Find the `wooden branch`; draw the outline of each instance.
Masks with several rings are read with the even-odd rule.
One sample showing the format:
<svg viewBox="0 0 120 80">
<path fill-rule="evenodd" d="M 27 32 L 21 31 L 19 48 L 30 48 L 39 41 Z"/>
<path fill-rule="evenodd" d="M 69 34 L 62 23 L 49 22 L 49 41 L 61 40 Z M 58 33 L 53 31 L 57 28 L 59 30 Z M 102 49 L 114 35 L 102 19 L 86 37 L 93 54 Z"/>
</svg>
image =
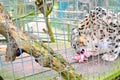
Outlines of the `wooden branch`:
<svg viewBox="0 0 120 80">
<path fill-rule="evenodd" d="M 42 29 L 44 33 L 48 34 L 48 33 L 45 29 L 44 27 L 43 29 Z"/>
<path fill-rule="evenodd" d="M 59 54 L 53 51 L 53 49 L 49 47 L 41 41 L 39 42 L 31 39 L 28 35 L 29 34 L 27 34 L 23 32 L 19 29 L 17 29 L 15 25 L 14 25 L 10 16 L 8 12 L 4 10 L 3 6 L 2 5 L 1 3 L 0 5 L 0 34 L 1 34 L 6 38 L 8 45 L 7 44 L 6 55 L 6 61 L 14 61 L 16 57 L 20 55 L 21 53 L 25 52 L 30 55 L 34 57 L 36 62 L 42 66 L 44 67 L 48 67 L 51 68 L 56 71 L 60 73 L 61 73 L 62 77 L 66 80 L 81 80 L 81 76 L 79 74 L 75 73 L 75 72 L 71 65 Z"/>
<path fill-rule="evenodd" d="M 21 17 L 11 19 L 14 20 L 12 21 L 23 19 L 29 16 L 36 15 L 34 14 L 39 14 L 39 12 L 32 11 L 28 13 L 28 14 L 20 16 Z"/>
</svg>

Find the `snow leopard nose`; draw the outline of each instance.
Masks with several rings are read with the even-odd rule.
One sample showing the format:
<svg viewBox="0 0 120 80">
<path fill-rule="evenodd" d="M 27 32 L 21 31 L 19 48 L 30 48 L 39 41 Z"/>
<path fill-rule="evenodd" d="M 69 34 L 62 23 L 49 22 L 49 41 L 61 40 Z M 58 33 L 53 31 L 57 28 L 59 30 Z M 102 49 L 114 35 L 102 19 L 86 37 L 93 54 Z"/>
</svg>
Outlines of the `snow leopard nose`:
<svg viewBox="0 0 120 80">
<path fill-rule="evenodd" d="M 80 41 L 80 45 L 81 47 L 86 45 L 85 44 L 83 41 L 82 41 Z"/>
<path fill-rule="evenodd" d="M 81 36 L 79 39 L 80 43 L 80 46 L 85 46 L 85 41 L 84 37 Z"/>
</svg>

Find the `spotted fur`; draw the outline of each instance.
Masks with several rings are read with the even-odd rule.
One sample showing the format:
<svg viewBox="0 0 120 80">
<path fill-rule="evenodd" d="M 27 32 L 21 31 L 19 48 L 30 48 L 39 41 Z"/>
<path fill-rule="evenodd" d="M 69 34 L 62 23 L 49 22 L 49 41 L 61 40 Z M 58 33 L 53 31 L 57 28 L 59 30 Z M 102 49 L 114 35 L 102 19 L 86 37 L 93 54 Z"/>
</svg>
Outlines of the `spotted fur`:
<svg viewBox="0 0 120 80">
<path fill-rule="evenodd" d="M 97 50 L 98 52 L 102 49 L 106 48 L 106 50 L 102 53 L 115 54 L 119 55 L 120 53 L 120 23 L 119 19 L 117 15 L 118 14 L 113 12 L 100 7 L 96 7 L 95 9 L 90 11 L 90 13 L 88 13 L 85 17 L 85 19 L 80 22 L 77 28 L 73 28 L 72 30 L 71 37 L 71 44 L 73 48 L 74 48 L 76 52 L 78 52 L 82 49 L 86 49 L 88 48 L 91 43 L 92 45 L 92 50 Z M 104 46 L 101 46 L 102 45 Z"/>
</svg>

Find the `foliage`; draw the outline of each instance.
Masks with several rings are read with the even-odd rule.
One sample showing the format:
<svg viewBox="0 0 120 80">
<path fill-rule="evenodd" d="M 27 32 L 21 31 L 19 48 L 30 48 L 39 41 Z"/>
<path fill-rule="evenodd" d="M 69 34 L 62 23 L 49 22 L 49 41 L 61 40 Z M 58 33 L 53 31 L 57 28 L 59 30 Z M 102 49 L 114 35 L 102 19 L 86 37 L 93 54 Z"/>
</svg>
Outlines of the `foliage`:
<svg viewBox="0 0 120 80">
<path fill-rule="evenodd" d="M 17 27 L 22 28 L 24 27 L 26 23 L 32 22 L 37 15 L 38 17 L 38 13 L 39 12 L 35 11 L 35 7 L 32 2 L 29 4 L 23 4 L 26 2 L 23 0 L 11 0 L 7 1 L 9 0 L 4 0 L 3 3 L 4 5 L 5 3 L 5 7 L 10 14 L 14 22 L 17 26 Z M 7 6 L 6 4 L 7 2 Z"/>
</svg>

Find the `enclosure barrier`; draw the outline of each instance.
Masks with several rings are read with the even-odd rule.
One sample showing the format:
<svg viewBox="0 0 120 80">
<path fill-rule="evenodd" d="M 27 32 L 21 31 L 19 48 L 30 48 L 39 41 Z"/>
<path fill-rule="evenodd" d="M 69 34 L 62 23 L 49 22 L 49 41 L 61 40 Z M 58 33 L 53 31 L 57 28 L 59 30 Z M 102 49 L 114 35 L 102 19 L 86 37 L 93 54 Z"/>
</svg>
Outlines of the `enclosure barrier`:
<svg viewBox="0 0 120 80">
<path fill-rule="evenodd" d="M 73 49 L 72 49 L 69 40 L 70 42 L 71 30 L 71 26 L 76 26 L 77 28 L 77 24 L 73 24 L 64 22 L 54 22 L 50 21 L 50 23 L 59 24 L 65 24 L 67 28 L 67 34 L 62 33 L 58 34 L 56 31 L 54 34 L 56 38 L 56 42 L 54 43 L 44 42 L 46 43 L 40 41 L 41 38 L 40 38 L 39 34 L 45 34 L 38 31 L 37 34 L 38 32 L 37 40 L 31 38 L 31 32 L 28 33 L 30 34 L 24 34 L 21 30 L 20 31 L 16 25 L 12 24 L 12 20 L 10 19 L 9 12 L 7 14 L 5 10 L 5 17 L 1 16 L 0 17 L 0 33 L 3 32 L 2 34 L 4 34 L 5 38 L 7 33 L 7 42 L 7 43 L 4 44 L 8 46 L 7 47 L 8 49 L 6 51 L 6 47 L 0 47 L 0 55 L 1 53 L 0 60 L 0 75 L 6 80 L 12 79 L 13 80 L 38 80 L 52 80 L 56 79 L 61 80 L 61 74 L 66 80 L 116 80 L 118 79 L 119 80 L 120 72 L 120 58 L 113 62 L 108 62 L 104 61 L 101 59 L 101 55 L 95 56 L 90 57 L 89 61 L 87 61 L 83 63 L 77 63 L 74 61 L 72 62 L 71 60 L 75 53 Z M 20 47 L 20 54 L 17 55 L 19 55 L 21 54 L 21 50 L 25 52 L 21 55 L 22 56 L 16 57 L 13 46 L 17 47 L 17 50 L 18 52 Z M 8 56 L 10 60 L 14 60 L 14 58 L 16 58 L 16 59 L 15 60 L 16 61 L 7 63 L 4 60 L 4 54 L 5 56 L 7 52 L 7 58 Z M 65 38 L 62 39 L 62 41 L 61 43 L 61 39 L 58 39 L 59 35 L 66 37 L 66 35 L 68 40 L 65 40 Z M 49 37 L 48 36 L 44 37 L 44 35 L 42 39 L 49 41 Z M 4 8 L 0 7 L 0 14 L 3 15 L 3 9 Z M 47 67 L 50 66 L 50 68 L 48 69 L 44 69 L 42 66 L 47 66 Z M 51 69 L 58 70 L 58 73 L 55 72 Z M 24 6 L 27 3 L 26 0 L 24 0 Z M 81 75 L 79 75 L 79 73 L 82 74 L 82 79 L 81 79 Z M 8 54 L 13 54 L 11 59 L 11 56 Z M 60 3 L 60 1 L 64 2 L 64 0 L 59 0 Z M 0 46 L 4 45 L 1 42 Z M 41 66 L 36 63 L 43 65 Z M 70 11 L 71 13 L 75 13 L 71 11 Z M 35 21 L 36 23 L 40 21 Z M 45 78 L 45 77 L 49 77 L 50 78 Z M 78 1 L 80 0 L 76 0 L 76 2 Z M 48 19 L 52 19 L 54 18 L 50 18 Z M 37 27 L 39 26 L 35 26 L 33 27 Z M 16 33 L 15 35 L 12 33 Z M 33 48 L 27 48 L 30 47 L 32 47 Z M 67 78 L 65 77 L 67 74 Z M 64 18 L 61 19 L 65 20 Z M 10 2 L 8 0 L 6 1 Z M 65 13 L 69 13 L 69 11 L 68 12 Z M 1 40 L 4 41 L 4 39 Z M 76 76 L 74 76 L 75 73 Z M 1 0 L 4 1 L 6 0 Z M 67 20 L 70 18 L 66 19 Z M 17 24 L 17 19 L 16 22 Z M 28 21 L 30 20 L 25 20 Z M 8 24 L 7 26 L 5 25 Z M 35 33 L 37 32 L 32 32 Z M 16 38 L 17 35 L 17 40 Z M 28 45 L 28 47 L 27 46 L 25 45 Z M 57 62 L 59 63 L 54 63 Z M 36 0 L 38 1 L 40 0 Z M 56 36 L 57 34 L 57 38 Z M 78 76 L 77 74 L 78 72 Z"/>
</svg>

